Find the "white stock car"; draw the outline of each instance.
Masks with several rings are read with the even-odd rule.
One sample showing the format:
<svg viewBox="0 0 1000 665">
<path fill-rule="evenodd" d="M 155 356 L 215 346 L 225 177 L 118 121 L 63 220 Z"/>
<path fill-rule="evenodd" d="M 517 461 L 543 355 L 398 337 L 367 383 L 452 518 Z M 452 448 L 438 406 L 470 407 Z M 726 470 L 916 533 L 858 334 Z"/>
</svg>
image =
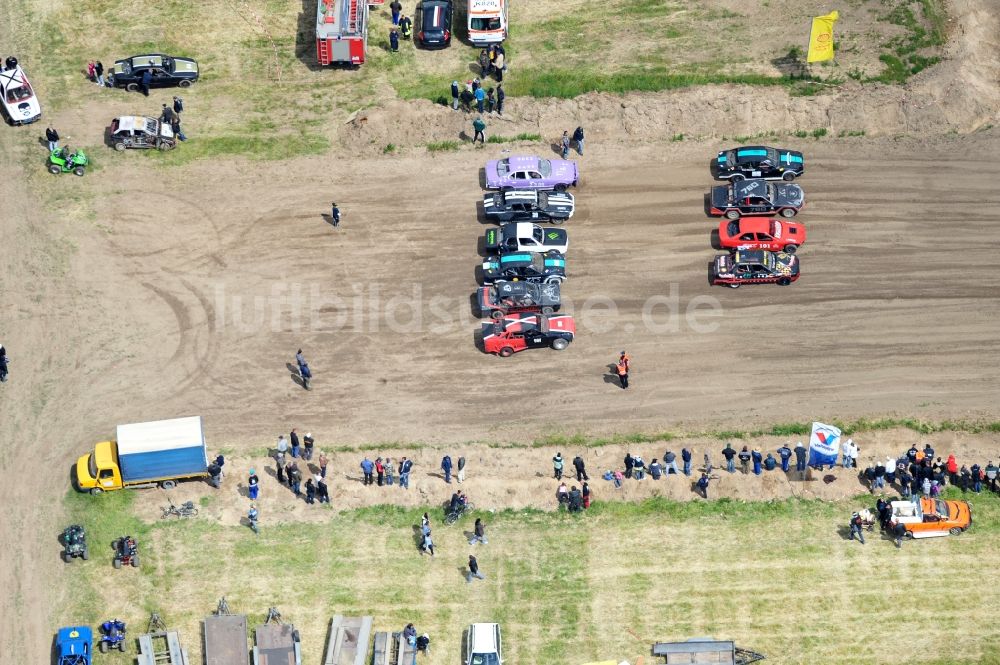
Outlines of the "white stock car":
<svg viewBox="0 0 1000 665">
<path fill-rule="evenodd" d="M 546 254 L 550 252 L 562 254 L 566 254 L 568 247 L 568 234 L 564 229 L 551 227 L 544 227 L 528 222 L 519 222 L 507 224 L 498 228 L 493 228 L 487 231 L 484 238 L 484 245 L 487 251 L 502 253 L 529 252 Z"/>
<path fill-rule="evenodd" d="M 19 65 L 11 69 L 3 69 L 0 73 L 0 91 L 4 113 L 13 125 L 21 125 L 33 123 L 41 118 L 41 107 L 23 70 Z"/>
</svg>

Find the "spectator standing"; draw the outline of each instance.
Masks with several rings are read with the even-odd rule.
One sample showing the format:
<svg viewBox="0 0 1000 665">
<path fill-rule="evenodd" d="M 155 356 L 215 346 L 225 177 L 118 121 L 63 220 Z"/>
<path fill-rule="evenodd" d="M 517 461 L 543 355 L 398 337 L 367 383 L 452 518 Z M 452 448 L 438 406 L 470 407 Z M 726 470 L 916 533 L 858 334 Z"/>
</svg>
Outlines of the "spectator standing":
<svg viewBox="0 0 1000 665">
<path fill-rule="evenodd" d="M 276 477 L 279 483 L 285 483 L 284 476 L 285 453 L 278 450 L 274 453 L 274 458 L 276 465 Z"/>
<path fill-rule="evenodd" d="M 489 114 L 493 114 L 495 107 L 495 91 L 493 87 L 489 87 L 486 92 L 486 107 Z"/>
<path fill-rule="evenodd" d="M 931 488 L 931 479 L 924 477 L 921 484 L 921 489 L 923 496 L 929 496 Z"/>
<path fill-rule="evenodd" d="M 804 480 L 805 478 L 807 459 L 807 451 L 802 441 L 799 441 L 796 445 L 794 451 L 796 458 L 796 470 L 800 475 L 800 479 Z"/>
<path fill-rule="evenodd" d="M 390 4 L 390 9 L 391 13 L 392 23 L 395 26 L 399 24 L 400 15 L 402 10 L 402 6 L 399 0 L 393 0 Z"/>
<path fill-rule="evenodd" d="M 259 513 L 255 503 L 251 503 L 248 513 L 248 523 L 250 528 L 255 534 L 259 534 Z"/>
<path fill-rule="evenodd" d="M 326 503 L 330 503 L 328 487 L 324 477 L 319 477 L 316 481 L 316 487 L 318 500 L 320 504 Z"/>
<path fill-rule="evenodd" d="M 390 29 L 389 39 L 390 41 L 390 49 L 392 53 L 397 53 L 399 49 L 399 38 L 397 29 L 394 27 Z"/>
<path fill-rule="evenodd" d="M 377 457 L 375 461 L 376 481 L 379 487 L 383 486 L 384 481 L 385 471 L 384 465 L 381 457 Z"/>
<path fill-rule="evenodd" d="M 558 480 L 562 479 L 564 464 L 564 462 L 560 452 L 556 452 L 558 453 L 552 458 L 553 470 L 553 477 Z"/>
<path fill-rule="evenodd" d="M 452 106 L 453 110 L 458 110 L 459 106 L 459 84 L 457 80 L 453 80 L 451 84 L 451 88 Z"/>
<path fill-rule="evenodd" d="M 412 26 L 412 21 L 409 17 L 404 14 L 400 16 L 399 26 L 401 34 L 404 40 L 409 40 L 411 36 Z"/>
<path fill-rule="evenodd" d="M 963 492 L 963 493 L 971 489 L 971 473 L 968 467 L 962 464 L 959 474 L 959 486 Z"/>
<path fill-rule="evenodd" d="M 576 149 L 579 155 L 582 156 L 584 147 L 584 131 L 582 127 L 578 126 L 575 130 L 572 138 L 576 146 Z"/>
<path fill-rule="evenodd" d="M 151 70 L 147 68 L 143 73 L 141 79 L 140 86 L 144 96 L 149 97 L 150 86 L 152 78 Z"/>
<path fill-rule="evenodd" d="M 630 452 L 627 452 L 625 456 L 623 461 L 625 470 L 625 478 L 631 479 L 633 474 L 634 459 Z"/>
<path fill-rule="evenodd" d="M 160 121 L 169 124 L 173 121 L 174 115 L 173 110 L 164 103 L 162 106 Z"/>
<path fill-rule="evenodd" d="M 984 470 L 985 477 L 989 484 L 990 491 L 997 492 L 997 479 L 1000 474 L 1000 469 L 990 460 Z"/>
<path fill-rule="evenodd" d="M 568 132 L 568 130 L 564 130 L 563 134 L 561 138 L 561 158 L 564 160 L 568 159 L 570 150 L 570 138 Z"/>
<path fill-rule="evenodd" d="M 949 454 L 946 464 L 946 469 L 949 475 L 949 482 L 952 486 L 957 485 L 958 473 L 959 468 L 954 454 Z"/>
<path fill-rule="evenodd" d="M 480 518 L 477 518 L 475 522 L 472 538 L 468 541 L 471 546 L 477 543 L 477 542 L 484 545 L 489 543 L 488 542 L 485 535 L 485 526 Z"/>
<path fill-rule="evenodd" d="M 727 443 L 726 447 L 721 451 L 724 457 L 726 462 L 727 471 L 730 473 L 735 473 L 735 458 L 737 453 L 730 443 Z"/>
<path fill-rule="evenodd" d="M 583 504 L 584 509 L 589 509 L 591 502 L 591 490 L 587 482 L 583 482 L 582 488 L 582 492 Z"/>
<path fill-rule="evenodd" d="M 897 521 L 892 521 L 892 532 L 896 547 L 901 548 L 902 541 L 906 534 L 906 529 L 904 525 Z"/>
<path fill-rule="evenodd" d="M 221 488 L 222 468 L 214 461 L 208 465 L 208 471 L 210 478 L 210 484 L 217 489 Z"/>
<path fill-rule="evenodd" d="M 374 466 L 373 462 L 366 456 L 360 464 L 362 470 L 364 475 L 363 484 L 365 485 L 369 485 L 373 484 L 374 480 L 373 478 Z"/>
<path fill-rule="evenodd" d="M 468 573 L 466 577 L 467 584 L 471 582 L 474 577 L 482 580 L 486 578 L 479 570 L 479 566 L 476 557 L 470 554 L 468 564 Z"/>
<path fill-rule="evenodd" d="M 504 107 L 505 99 L 505 92 L 502 83 L 497 86 L 497 111 L 498 115 L 502 116 Z"/>
<path fill-rule="evenodd" d="M 874 489 L 884 489 L 886 468 L 882 462 L 877 462 L 874 468 Z"/>
<path fill-rule="evenodd" d="M 395 468 L 392 462 L 391 458 L 386 458 L 384 463 L 384 467 L 386 479 L 386 484 L 391 487 L 394 484 Z"/>
<path fill-rule="evenodd" d="M 638 455 L 633 458 L 633 475 L 634 479 L 639 480 L 644 479 L 645 475 L 645 463 L 641 456 Z"/>
<path fill-rule="evenodd" d="M 104 70 L 103 64 L 99 60 L 95 64 L 95 71 L 96 83 L 101 87 L 105 87 Z"/>
<path fill-rule="evenodd" d="M 6 350 L 1 343 L 0 346 L 0 383 L 6 382 L 8 374 L 8 365 L 9 359 L 6 353 Z"/>
<path fill-rule="evenodd" d="M 789 470 L 789 463 L 793 453 L 787 442 L 777 450 L 781 461 L 781 467 L 782 471 L 787 473 Z"/>
<path fill-rule="evenodd" d="M 314 447 L 314 439 L 309 431 L 307 432 L 303 438 L 302 458 L 307 461 L 311 461 L 313 457 Z"/>
<path fill-rule="evenodd" d="M 318 460 L 319 467 L 320 473 L 320 477 L 325 479 L 327 474 L 328 463 L 328 459 L 325 453 L 320 453 Z"/>
<path fill-rule="evenodd" d="M 53 127 L 47 127 L 45 131 L 46 140 L 47 140 L 50 153 L 59 149 L 59 142 L 60 138 L 58 133 Z"/>
<path fill-rule="evenodd" d="M 630 364 L 627 360 L 619 359 L 615 366 L 615 370 L 618 376 L 620 383 L 622 389 L 628 389 Z"/>
<path fill-rule="evenodd" d="M 176 115 L 180 115 L 184 109 L 183 102 L 182 98 L 177 96 L 173 96 L 173 109 Z"/>
<path fill-rule="evenodd" d="M 676 462 L 676 455 L 672 450 L 667 450 L 664 454 L 664 461 L 665 471 L 668 476 L 671 473 L 679 476 L 679 471 Z"/>
<path fill-rule="evenodd" d="M 482 87 L 478 87 L 475 92 L 475 97 L 477 105 L 477 111 L 481 114 L 485 112 L 485 99 L 486 95 L 485 91 Z"/>
<path fill-rule="evenodd" d="M 399 484 L 402 489 L 409 489 L 409 477 L 413 464 L 411 460 L 404 456 L 401 460 L 400 465 L 400 469 Z"/>
<path fill-rule="evenodd" d="M 863 520 L 858 512 L 854 512 L 849 523 L 850 531 L 850 540 L 854 540 L 856 536 L 861 543 L 861 544 L 865 544 L 863 532 Z"/>
<path fill-rule="evenodd" d="M 749 465 L 751 458 L 751 454 L 748 450 L 748 446 L 744 446 L 738 455 L 739 461 L 740 459 L 742 473 L 745 475 L 749 473 Z"/>
<path fill-rule="evenodd" d="M 331 202 L 331 220 L 332 226 L 336 228 L 339 227 L 340 222 L 341 218 L 341 212 L 336 202 Z"/>
<path fill-rule="evenodd" d="M 653 459 L 648 467 L 649 474 L 653 480 L 660 480 L 662 473 L 662 467 L 656 458 Z"/>
<path fill-rule="evenodd" d="M 933 459 L 935 452 L 934 448 L 932 447 L 930 443 L 926 443 L 923 452 L 926 459 Z"/>
<path fill-rule="evenodd" d="M 482 49 L 478 58 L 478 62 L 481 72 L 481 78 L 486 79 L 490 73 L 490 59 L 486 49 Z"/>
<path fill-rule="evenodd" d="M 895 481 L 896 467 L 897 461 L 891 457 L 887 457 L 884 464 L 885 476 L 885 482 L 891 486 Z"/>
<path fill-rule="evenodd" d="M 503 81 L 504 74 L 506 67 L 505 58 L 505 54 L 502 50 L 498 50 L 496 57 L 493 64 L 493 72 L 496 79 L 499 83 Z"/>
<path fill-rule="evenodd" d="M 578 482 L 589 480 L 589 477 L 586 472 L 585 463 L 582 456 L 578 455 L 573 459 L 573 464 L 576 474 L 576 478 Z"/>
<path fill-rule="evenodd" d="M 842 465 L 845 470 L 851 468 L 852 462 L 851 449 L 852 439 L 847 439 L 843 441 L 841 448 L 842 450 Z"/>
<path fill-rule="evenodd" d="M 291 470 L 289 473 L 289 479 L 292 490 L 296 497 L 301 496 L 301 486 L 302 474 L 296 461 L 291 464 Z"/>
<path fill-rule="evenodd" d="M 852 439 L 849 439 L 850 444 L 851 462 L 851 468 L 858 469 L 858 460 L 860 452 L 860 448 L 854 443 Z M 831 469 L 834 467 L 831 465 Z"/>
<path fill-rule="evenodd" d="M 753 473 L 756 475 L 761 475 L 762 472 L 761 465 L 763 458 L 761 452 L 756 448 L 751 452 L 751 457 L 753 464 Z"/>
<path fill-rule="evenodd" d="M 485 144 L 485 134 L 486 124 L 480 115 L 473 121 L 474 135 L 473 144 L 478 140 L 483 144 Z"/>
<path fill-rule="evenodd" d="M 305 486 L 306 492 L 306 503 L 311 505 L 315 503 L 316 492 L 316 488 L 313 479 L 309 478 L 306 482 Z"/>
<path fill-rule="evenodd" d="M 259 478 L 252 467 L 249 471 L 247 486 L 248 490 L 248 497 L 253 501 L 257 501 L 259 494 Z"/>
<path fill-rule="evenodd" d="M 293 428 L 290 433 L 289 437 L 291 453 L 291 457 L 297 459 L 300 453 L 300 441 L 297 432 L 297 430 Z"/>
<path fill-rule="evenodd" d="M 683 473 L 687 476 L 691 476 L 691 470 L 692 452 L 688 447 L 684 447 L 681 454 L 682 458 L 683 466 Z"/>
<path fill-rule="evenodd" d="M 87 65 L 87 78 L 92 82 L 96 82 L 96 66 L 94 61 L 89 61 Z"/>
<path fill-rule="evenodd" d="M 697 482 L 697 486 L 700 490 L 703 496 L 706 500 L 708 499 L 707 492 L 710 480 L 708 475 L 702 472 L 701 476 Z"/>
<path fill-rule="evenodd" d="M 444 479 L 446 483 L 451 483 L 452 461 L 449 455 L 445 455 L 442 459 L 440 467 L 444 473 Z"/>
<path fill-rule="evenodd" d="M 187 138 L 181 128 L 180 118 L 175 115 L 171 121 L 171 129 L 177 139 L 183 142 L 187 140 Z"/>
</svg>

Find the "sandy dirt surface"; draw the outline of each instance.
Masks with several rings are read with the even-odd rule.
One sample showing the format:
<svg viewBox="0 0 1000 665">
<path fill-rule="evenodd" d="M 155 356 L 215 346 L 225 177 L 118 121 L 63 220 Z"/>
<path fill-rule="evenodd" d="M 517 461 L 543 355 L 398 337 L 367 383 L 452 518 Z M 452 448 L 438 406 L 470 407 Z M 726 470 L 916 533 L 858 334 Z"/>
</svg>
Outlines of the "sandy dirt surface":
<svg viewBox="0 0 1000 665">
<path fill-rule="evenodd" d="M 437 106 L 392 104 L 338 130 L 336 154 L 280 163 L 197 163 L 181 169 L 157 169 L 155 156 L 101 152 L 86 178 L 51 178 L 40 169 L 44 151 L 31 139 L 40 128 L 2 131 L 2 311 L 0 338 L 12 357 L 10 381 L 3 385 L 0 427 L 10 445 L 31 453 L 44 473 L 23 474 L 20 454 L 3 456 L 4 539 L 17 544 L 0 549 L 0 583 L 10 601 L 0 604 L 5 653 L 46 653 L 52 636 L 46 613 L 59 598 L 64 572 L 51 573 L 69 464 L 121 423 L 191 414 L 205 415 L 209 440 L 234 458 L 229 490 L 240 469 L 291 426 L 313 430 L 322 445 L 418 442 L 524 442 L 549 433 L 602 435 L 638 431 L 698 431 L 782 422 L 888 414 L 932 419 L 995 419 L 998 396 L 996 315 L 1000 278 L 994 271 L 998 204 L 993 165 L 1000 141 L 997 128 L 956 135 L 996 121 L 996 14 L 989 3 L 955 2 L 959 29 L 948 60 L 903 88 L 871 88 L 812 100 L 774 101 L 770 92 L 724 88 L 620 99 L 594 96 L 571 102 L 518 102 L 505 135 L 532 129 L 551 139 L 582 122 L 593 129 L 581 167 L 578 214 L 570 223 L 569 280 L 563 289 L 580 321 L 579 337 L 565 353 L 537 351 L 501 361 L 477 350 L 470 297 L 476 286 L 479 168 L 503 148 L 465 149 L 433 156 L 410 145 L 453 137 L 468 121 Z M 804 277 L 794 286 L 721 289 L 707 284 L 710 231 L 718 224 L 703 213 L 708 158 L 725 144 L 716 140 L 665 142 L 674 133 L 719 135 L 815 126 L 867 130 L 882 137 L 792 142 L 805 149 L 808 241 L 801 251 Z M 478 490 L 485 501 L 532 506 L 554 489 L 541 477 L 529 500 L 514 496 L 547 470 L 551 450 L 540 449 L 537 462 L 518 453 L 483 452 L 474 466 L 494 469 L 496 487 Z M 796 488 L 775 476 L 760 494 L 741 477 L 718 484 L 734 497 L 780 496 Z M 607 367 L 622 347 L 634 358 L 633 388 L 620 391 Z M 316 372 L 313 391 L 297 386 L 287 365 L 301 346 Z M 70 134 L 83 131 L 92 113 L 67 112 L 54 120 Z M 442 501 L 448 490 L 424 475 L 412 495 Z M 321 216 L 335 198 L 346 214 L 336 231 Z M 847 477 L 808 486 L 816 496 L 842 496 L 821 487 L 850 487 Z M 390 137 L 403 134 L 402 155 L 375 156 Z M 995 437 L 954 444 L 979 453 L 997 449 Z M 515 458 L 518 476 L 504 479 L 503 453 Z M 516 146 L 516 150 L 554 156 L 546 144 Z M 362 490 L 341 477 L 342 498 Z M 426 451 L 420 471 L 427 472 L 439 453 Z M 688 489 L 662 485 L 667 495 L 688 496 Z M 336 460 L 353 474 L 356 456 Z M 139 502 L 151 511 L 158 497 Z M 618 460 L 620 449 L 599 452 Z M 647 459 L 663 451 L 651 443 Z"/>
</svg>

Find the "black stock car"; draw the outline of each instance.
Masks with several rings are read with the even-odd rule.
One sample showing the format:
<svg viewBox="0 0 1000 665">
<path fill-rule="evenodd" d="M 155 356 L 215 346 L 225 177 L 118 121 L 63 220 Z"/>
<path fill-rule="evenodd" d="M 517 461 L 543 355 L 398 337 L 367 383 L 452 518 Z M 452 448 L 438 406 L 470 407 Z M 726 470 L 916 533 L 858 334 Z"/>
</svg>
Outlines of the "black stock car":
<svg viewBox="0 0 1000 665">
<path fill-rule="evenodd" d="M 151 75 L 150 88 L 174 86 L 187 87 L 199 79 L 199 68 L 197 62 L 190 58 L 174 57 L 162 54 L 144 54 L 116 61 L 109 78 L 112 87 L 125 88 L 130 91 L 138 91 L 145 72 L 149 71 Z"/>
<path fill-rule="evenodd" d="M 804 173 L 804 162 L 802 153 L 797 151 L 761 146 L 746 146 L 719 152 L 710 162 L 710 169 L 714 179 L 736 181 L 752 178 L 792 181 Z"/>
<path fill-rule="evenodd" d="M 561 292 L 559 283 L 542 284 L 522 282 L 501 282 L 488 286 L 480 287 L 477 292 L 477 299 L 481 313 L 488 314 L 495 319 L 503 318 L 506 314 L 521 313 L 541 313 L 547 315 L 558 311 L 561 306 Z"/>
<path fill-rule="evenodd" d="M 731 183 L 727 185 L 713 187 L 710 196 L 710 214 L 724 216 L 729 219 L 737 219 L 744 215 L 752 215 L 757 216 L 778 214 L 786 218 L 795 216 L 804 205 L 804 192 L 798 185 L 786 183 L 769 183 L 761 179 L 750 179 Z"/>
<path fill-rule="evenodd" d="M 565 257 L 561 254 L 544 254 L 522 252 L 499 256 L 495 255 L 487 257 L 482 263 L 483 279 L 484 285 L 512 281 L 523 281 L 531 283 L 557 283 L 565 280 Z"/>
<path fill-rule="evenodd" d="M 575 209 L 575 201 L 572 194 L 564 192 L 529 190 L 511 190 L 484 194 L 484 212 L 488 220 L 503 224 L 508 222 L 542 220 L 548 220 L 555 224 L 560 224 L 572 217 Z"/>
<path fill-rule="evenodd" d="M 713 285 L 726 285 L 732 288 L 737 288 L 743 284 L 775 283 L 782 286 L 790 284 L 799 278 L 799 260 L 796 255 L 783 252 L 773 252 L 762 250 L 740 250 L 731 254 L 717 255 L 711 266 L 711 279 Z"/>
</svg>

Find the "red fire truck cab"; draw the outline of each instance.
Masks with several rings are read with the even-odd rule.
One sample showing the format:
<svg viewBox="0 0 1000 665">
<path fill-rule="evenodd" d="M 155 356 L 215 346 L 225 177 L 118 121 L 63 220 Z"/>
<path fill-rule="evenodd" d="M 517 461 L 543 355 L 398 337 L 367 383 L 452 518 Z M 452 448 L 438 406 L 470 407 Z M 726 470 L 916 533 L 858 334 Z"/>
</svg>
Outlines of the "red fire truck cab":
<svg viewBox="0 0 1000 665">
<path fill-rule="evenodd" d="M 365 62 L 369 11 L 367 0 L 319 0 L 317 11 L 316 37 L 317 47 L 317 58 L 320 65 L 341 64 L 359 65 Z"/>
</svg>

